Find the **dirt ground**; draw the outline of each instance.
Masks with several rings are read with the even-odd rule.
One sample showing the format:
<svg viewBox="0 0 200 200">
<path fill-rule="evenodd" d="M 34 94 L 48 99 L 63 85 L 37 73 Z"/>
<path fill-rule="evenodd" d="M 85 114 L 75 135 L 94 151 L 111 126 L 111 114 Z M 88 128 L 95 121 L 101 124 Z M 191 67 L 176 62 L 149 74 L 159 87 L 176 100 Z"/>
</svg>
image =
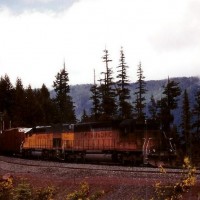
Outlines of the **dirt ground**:
<svg viewBox="0 0 200 200">
<path fill-rule="evenodd" d="M 100 191 L 104 191 L 104 195 L 99 199 L 106 200 L 127 200 L 131 199 L 140 200 L 144 199 L 147 200 L 152 198 L 154 194 L 154 188 L 155 184 L 158 180 L 147 176 L 140 178 L 131 176 L 123 175 L 110 175 L 106 173 L 96 174 L 93 172 L 89 173 L 84 171 L 71 171 L 62 175 L 58 175 L 51 172 L 39 173 L 40 174 L 30 172 L 24 173 L 4 171 L 5 170 L 0 170 L 0 174 L 1 176 L 7 173 L 11 174 L 14 179 L 14 183 L 17 184 L 20 180 L 25 179 L 29 183 L 35 188 L 45 187 L 49 186 L 53 186 L 56 190 L 55 197 L 54 199 L 59 200 L 64 200 L 69 193 L 79 189 L 80 187 L 80 183 L 84 181 L 88 183 L 90 187 L 91 194 Z M 183 200 L 200 200 L 200 182 L 198 181 L 196 182 L 198 183 L 187 192 L 183 194 Z"/>
</svg>

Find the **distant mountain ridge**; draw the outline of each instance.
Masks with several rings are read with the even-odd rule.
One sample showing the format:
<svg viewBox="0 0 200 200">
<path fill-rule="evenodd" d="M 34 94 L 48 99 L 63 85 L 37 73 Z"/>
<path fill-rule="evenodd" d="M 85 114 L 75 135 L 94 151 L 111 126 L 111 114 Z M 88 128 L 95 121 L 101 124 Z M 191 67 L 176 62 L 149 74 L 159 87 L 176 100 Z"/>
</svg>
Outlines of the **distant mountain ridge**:
<svg viewBox="0 0 200 200">
<path fill-rule="evenodd" d="M 91 106 L 92 106 L 92 102 L 90 99 L 91 94 L 90 89 L 92 85 L 93 84 L 81 84 L 77 85 L 74 85 L 70 86 L 70 94 L 73 100 L 75 108 L 76 115 L 78 119 L 80 119 L 83 113 L 84 108 L 86 110 L 87 114 L 90 114 Z M 187 90 L 189 96 L 190 106 L 192 108 L 194 104 L 196 91 L 200 89 L 200 78 L 198 77 L 179 77 L 175 78 L 170 78 L 170 80 L 174 80 L 179 83 L 182 93 L 180 97 L 179 96 L 178 109 L 174 110 L 175 122 L 178 126 L 180 124 L 180 120 L 182 103 L 182 96 L 185 89 Z M 168 79 L 164 79 L 162 80 L 154 80 L 146 81 L 146 87 L 147 91 L 145 96 L 147 105 L 146 108 L 146 113 L 148 113 L 148 104 L 152 95 L 153 95 L 156 100 L 158 100 L 162 98 L 163 86 L 167 84 Z M 134 92 L 136 87 L 136 83 L 130 83 L 131 104 L 134 100 Z M 55 97 L 55 92 L 51 90 L 51 97 Z"/>
</svg>

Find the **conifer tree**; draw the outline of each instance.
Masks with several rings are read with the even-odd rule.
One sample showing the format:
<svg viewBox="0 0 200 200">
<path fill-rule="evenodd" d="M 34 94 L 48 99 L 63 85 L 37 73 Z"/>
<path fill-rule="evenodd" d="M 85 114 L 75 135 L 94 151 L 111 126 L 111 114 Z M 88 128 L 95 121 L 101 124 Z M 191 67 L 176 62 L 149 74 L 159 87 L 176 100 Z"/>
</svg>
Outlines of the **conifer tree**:
<svg viewBox="0 0 200 200">
<path fill-rule="evenodd" d="M 86 110 L 84 108 L 83 113 L 81 117 L 81 122 L 89 122 L 89 116 L 87 114 Z"/>
<path fill-rule="evenodd" d="M 123 49 L 124 48 L 121 48 L 120 55 L 120 63 L 118 67 L 116 68 L 119 68 L 117 78 L 118 79 L 117 84 L 117 90 L 119 101 L 119 118 L 125 119 L 133 117 L 132 116 L 132 105 L 128 102 L 130 99 L 130 95 L 129 82 L 127 74 L 127 70 L 128 66 L 126 65 L 124 52 Z"/>
<path fill-rule="evenodd" d="M 17 78 L 16 82 L 14 98 L 14 109 L 13 109 L 14 111 L 13 126 L 18 127 L 26 125 L 24 123 L 24 119 L 25 115 L 24 117 L 25 107 L 25 92 L 22 81 L 20 78 Z"/>
<path fill-rule="evenodd" d="M 54 123 L 55 119 L 54 121 L 55 113 L 55 107 L 51 98 L 50 97 L 50 93 L 48 89 L 44 83 L 41 88 L 37 91 L 37 99 L 41 108 L 42 114 L 41 122 L 43 125 L 47 125 L 53 123 Z"/>
<path fill-rule="evenodd" d="M 62 68 L 58 74 L 57 72 L 56 79 L 53 83 L 53 86 L 56 93 L 55 103 L 56 103 L 58 111 L 58 122 L 61 123 L 68 123 L 75 122 L 76 120 L 76 118 L 73 104 L 72 99 L 70 95 L 70 88 L 68 84 L 69 80 L 68 75 L 68 73 L 65 68 L 65 62 L 63 68 L 63 70 Z"/>
<path fill-rule="evenodd" d="M 29 127 L 34 126 L 41 125 L 42 112 L 41 108 L 37 99 L 37 97 L 36 92 L 38 91 L 32 89 L 31 85 L 29 85 L 27 89 L 25 91 L 25 100 L 24 117 L 25 125 Z"/>
<path fill-rule="evenodd" d="M 11 83 L 9 76 L 6 74 L 5 76 L 0 78 L 0 111 L 4 117 L 4 128 L 9 128 L 11 123 L 12 123 L 13 118 L 13 114 L 14 96 L 14 89 L 12 84 Z"/>
<path fill-rule="evenodd" d="M 151 120 L 157 120 L 158 116 L 158 106 L 156 101 L 153 95 L 152 94 L 148 108 L 149 109 L 150 117 Z"/>
<path fill-rule="evenodd" d="M 191 137 L 190 133 L 191 135 L 190 128 L 191 130 L 190 119 L 191 121 L 190 106 L 188 96 L 187 90 L 185 90 L 183 95 L 182 112 L 182 116 L 181 125 L 182 131 L 184 138 L 185 145 L 186 149 L 186 154 L 189 155 L 190 151 Z"/>
<path fill-rule="evenodd" d="M 196 130 L 194 130 L 196 134 L 197 135 L 198 135 L 200 139 L 200 91 L 196 91 L 198 92 L 195 94 L 195 102 L 193 110 L 194 118 L 193 128 Z"/>
<path fill-rule="evenodd" d="M 177 108 L 178 97 L 181 93 L 181 91 L 179 87 L 179 83 L 175 81 L 171 80 L 168 79 L 167 85 L 163 87 L 165 88 L 164 89 L 163 93 L 164 97 L 158 102 L 160 111 L 159 113 L 161 121 L 162 130 L 166 132 L 169 132 L 170 130 L 170 124 L 173 123 L 174 119 L 173 115 L 172 115 L 171 111 Z"/>
<path fill-rule="evenodd" d="M 97 121 L 99 118 L 101 113 L 100 106 L 100 96 L 99 89 L 96 83 L 95 69 L 94 72 L 94 83 L 90 89 L 91 93 L 91 97 L 90 98 L 92 101 L 91 115 L 91 119 L 95 121 Z"/>
<path fill-rule="evenodd" d="M 104 77 L 104 78 L 100 80 L 100 86 L 99 90 L 101 93 L 101 102 L 102 114 L 101 118 L 102 120 L 106 120 L 113 119 L 116 115 L 116 111 L 117 107 L 116 102 L 116 93 L 114 87 L 113 77 L 112 74 L 113 74 L 112 70 L 109 66 L 109 62 L 113 61 L 109 59 L 108 49 L 107 51 L 105 48 L 104 52 L 103 61 L 105 63 L 106 71 L 102 73 Z"/>
<path fill-rule="evenodd" d="M 136 95 L 136 99 L 134 103 L 135 104 L 134 108 L 136 116 L 136 120 L 137 119 L 140 121 L 144 121 L 145 119 L 145 114 L 144 110 L 145 106 L 145 96 L 144 96 L 147 90 L 145 89 L 146 83 L 144 80 L 146 78 L 143 76 L 143 72 L 141 62 L 140 62 L 138 66 L 137 75 L 138 79 L 136 83 L 137 85 L 136 90 L 134 94 Z"/>
</svg>

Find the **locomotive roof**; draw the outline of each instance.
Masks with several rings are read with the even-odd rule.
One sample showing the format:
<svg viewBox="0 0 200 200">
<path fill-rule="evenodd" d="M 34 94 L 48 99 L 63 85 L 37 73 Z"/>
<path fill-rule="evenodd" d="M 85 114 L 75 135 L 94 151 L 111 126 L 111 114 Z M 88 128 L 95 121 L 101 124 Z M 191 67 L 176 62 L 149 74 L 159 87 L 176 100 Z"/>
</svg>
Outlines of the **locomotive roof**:
<svg viewBox="0 0 200 200">
<path fill-rule="evenodd" d="M 30 132 L 35 133 L 53 133 L 51 132 L 56 133 L 60 133 L 68 131 L 71 129 L 71 125 L 67 124 L 53 124 L 55 125 L 47 126 L 37 126 L 31 129 L 33 130 Z"/>
<path fill-rule="evenodd" d="M 119 125 L 119 121 L 106 121 L 102 122 L 94 122 L 84 123 L 74 124 L 74 132 L 85 131 L 91 131 L 93 129 L 108 129 L 106 128 L 114 129 L 118 127 Z"/>
<path fill-rule="evenodd" d="M 151 130 L 157 130 L 161 127 L 159 127 L 159 123 L 154 120 L 150 120 L 140 121 L 133 119 L 127 119 L 123 120 L 120 124 L 120 128 L 124 128 L 128 127 L 133 129 L 142 130 L 146 129 Z"/>
</svg>

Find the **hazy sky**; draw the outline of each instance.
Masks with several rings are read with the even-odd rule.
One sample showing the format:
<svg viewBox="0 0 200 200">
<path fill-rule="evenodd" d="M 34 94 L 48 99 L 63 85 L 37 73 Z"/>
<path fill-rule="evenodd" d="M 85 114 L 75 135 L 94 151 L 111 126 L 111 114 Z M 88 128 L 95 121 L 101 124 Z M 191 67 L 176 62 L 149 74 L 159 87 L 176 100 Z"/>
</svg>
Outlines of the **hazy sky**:
<svg viewBox="0 0 200 200">
<path fill-rule="evenodd" d="M 5 0 L 0 0 L 0 76 L 4 76 L 6 72 L 15 86 L 17 76 L 21 78 L 25 87 L 29 84 L 33 87 L 41 87 L 42 83 L 45 83 L 47 87 L 52 87 L 55 76 L 63 66 L 65 60 L 67 70 L 69 73 L 70 84 L 93 83 L 93 69 L 96 68 L 96 77 L 100 79 L 100 72 L 105 71 L 105 67 L 102 61 L 103 51 L 106 47 L 109 52 L 111 61 L 110 66 L 116 74 L 116 67 L 119 63 L 120 49 L 122 45 L 123 47 L 129 69 L 128 74 L 131 82 L 135 82 L 137 79 L 136 75 L 138 63 L 141 61 L 145 76 L 147 80 L 181 76 L 200 76 L 200 0 Z"/>
</svg>

